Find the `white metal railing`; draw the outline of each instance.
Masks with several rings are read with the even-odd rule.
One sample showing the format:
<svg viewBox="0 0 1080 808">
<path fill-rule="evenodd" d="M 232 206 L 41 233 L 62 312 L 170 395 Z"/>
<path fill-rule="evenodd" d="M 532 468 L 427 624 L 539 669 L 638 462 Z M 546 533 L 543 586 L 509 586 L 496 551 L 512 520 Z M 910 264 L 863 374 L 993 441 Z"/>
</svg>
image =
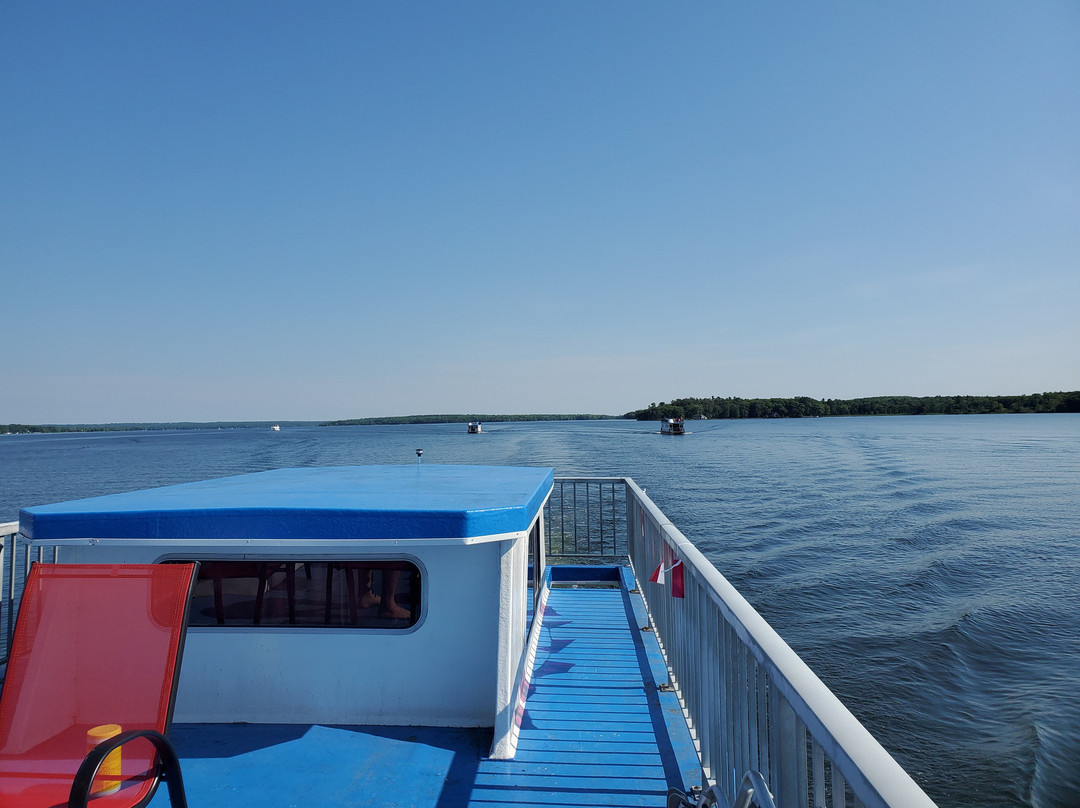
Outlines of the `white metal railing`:
<svg viewBox="0 0 1080 808">
<path fill-rule="evenodd" d="M 625 524 L 604 528 L 615 537 L 626 536 L 626 548 L 668 665 L 672 683 L 678 693 L 698 749 L 707 781 L 702 786 L 719 788 L 729 805 L 735 803 L 746 773 L 759 771 L 779 806 L 835 808 L 932 808 L 935 804 L 813 672 L 692 543 L 688 540 L 630 478 L 595 480 L 626 489 L 615 500 L 625 499 Z M 557 478 L 551 501 L 567 500 L 592 481 L 585 478 Z M 582 515 L 581 507 L 564 509 L 558 527 L 563 535 L 574 530 L 571 520 Z M 682 561 L 683 598 L 673 597 L 671 566 Z M 647 581 L 661 563 L 667 571 L 665 585 Z"/>
<path fill-rule="evenodd" d="M 557 478 L 551 495 L 545 505 L 545 524 L 546 556 L 556 561 L 561 558 L 580 557 L 614 560 L 627 558 L 628 553 L 626 526 L 626 487 L 624 478 Z"/>
<path fill-rule="evenodd" d="M 0 523 L 0 665 L 6 665 L 11 634 L 13 630 L 15 573 L 16 566 L 12 561 L 16 554 L 16 538 L 19 528 L 19 522 Z"/>
<path fill-rule="evenodd" d="M 43 547 L 31 550 L 29 543 L 19 532 L 19 522 L 0 523 L 0 666 L 6 665 L 10 645 L 14 630 L 14 622 L 22 592 L 32 561 L 57 560 L 58 548 L 47 549 Z M 0 668 L 0 680 L 3 672 Z"/>
</svg>

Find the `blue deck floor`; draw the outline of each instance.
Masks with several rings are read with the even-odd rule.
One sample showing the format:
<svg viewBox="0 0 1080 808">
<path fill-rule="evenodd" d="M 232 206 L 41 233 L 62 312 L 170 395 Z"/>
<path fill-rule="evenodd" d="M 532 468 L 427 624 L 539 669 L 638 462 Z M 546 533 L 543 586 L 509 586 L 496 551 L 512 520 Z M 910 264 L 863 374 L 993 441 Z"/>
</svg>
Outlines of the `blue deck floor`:
<svg viewBox="0 0 1080 808">
<path fill-rule="evenodd" d="M 549 597 L 516 758 L 507 762 L 487 759 L 491 730 L 396 727 L 348 727 L 276 725 L 174 725 L 171 736 L 181 756 L 188 801 L 192 808 L 351 806 L 395 806 L 455 808 L 490 806 L 663 806 L 668 786 L 683 788 L 700 783 L 700 770 L 674 694 L 657 692 L 657 682 L 664 681 L 663 664 L 651 634 L 640 630 L 646 623 L 640 597 L 623 589 L 553 589 Z M 169 805 L 164 787 L 150 805 L 155 808 Z"/>
</svg>

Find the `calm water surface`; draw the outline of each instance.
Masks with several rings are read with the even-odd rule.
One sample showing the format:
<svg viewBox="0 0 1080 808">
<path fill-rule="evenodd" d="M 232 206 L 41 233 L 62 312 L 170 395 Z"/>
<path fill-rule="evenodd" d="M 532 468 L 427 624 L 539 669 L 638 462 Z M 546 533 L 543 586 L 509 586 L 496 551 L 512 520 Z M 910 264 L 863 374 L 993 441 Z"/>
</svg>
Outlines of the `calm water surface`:
<svg viewBox="0 0 1080 808">
<path fill-rule="evenodd" d="M 482 435 L 467 436 L 464 424 L 66 435 L 0 436 L 0 521 L 16 520 L 19 507 L 153 486 L 288 466 L 415 462 L 414 449 L 423 447 L 425 463 L 552 465 L 558 475 L 632 476 L 789 642 L 943 808 L 985 806 L 1080 807 L 1080 437 L 1080 415 L 1005 415 L 694 422 L 685 437 L 660 436 L 653 425 L 622 421 L 489 424 Z"/>
</svg>

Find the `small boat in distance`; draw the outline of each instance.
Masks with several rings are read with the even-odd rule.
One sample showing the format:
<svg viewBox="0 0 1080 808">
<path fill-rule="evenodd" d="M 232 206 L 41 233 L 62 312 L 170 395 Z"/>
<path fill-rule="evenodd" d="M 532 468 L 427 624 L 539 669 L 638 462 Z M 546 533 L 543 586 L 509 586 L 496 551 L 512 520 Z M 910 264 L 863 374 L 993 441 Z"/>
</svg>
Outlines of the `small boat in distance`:
<svg viewBox="0 0 1080 808">
<path fill-rule="evenodd" d="M 271 430 L 274 431 L 280 431 L 280 426 L 277 424 L 275 424 L 271 426 Z"/>
<path fill-rule="evenodd" d="M 685 426 L 683 418 L 670 418 L 661 420 L 661 434 L 681 435 L 685 434 Z"/>
<path fill-rule="evenodd" d="M 481 423 L 480 421 L 470 421 L 468 424 L 468 434 L 478 434 L 482 432 Z"/>
</svg>

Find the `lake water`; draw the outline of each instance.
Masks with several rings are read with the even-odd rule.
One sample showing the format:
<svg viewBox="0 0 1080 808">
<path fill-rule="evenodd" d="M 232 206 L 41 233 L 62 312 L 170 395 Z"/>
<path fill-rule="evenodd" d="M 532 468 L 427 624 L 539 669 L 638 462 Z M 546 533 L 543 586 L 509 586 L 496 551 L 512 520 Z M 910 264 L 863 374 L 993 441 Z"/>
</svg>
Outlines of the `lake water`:
<svg viewBox="0 0 1080 808">
<path fill-rule="evenodd" d="M 166 484 L 289 466 L 415 462 L 415 448 L 424 448 L 424 463 L 552 465 L 558 475 L 631 476 L 785 638 L 942 808 L 985 806 L 1080 807 L 1080 415 L 1002 415 L 692 422 L 688 436 L 661 436 L 654 424 L 620 421 L 485 424 L 483 435 L 465 435 L 465 424 L 202 431 L 0 436 L 0 521 L 16 520 L 19 507 Z"/>
</svg>

